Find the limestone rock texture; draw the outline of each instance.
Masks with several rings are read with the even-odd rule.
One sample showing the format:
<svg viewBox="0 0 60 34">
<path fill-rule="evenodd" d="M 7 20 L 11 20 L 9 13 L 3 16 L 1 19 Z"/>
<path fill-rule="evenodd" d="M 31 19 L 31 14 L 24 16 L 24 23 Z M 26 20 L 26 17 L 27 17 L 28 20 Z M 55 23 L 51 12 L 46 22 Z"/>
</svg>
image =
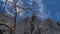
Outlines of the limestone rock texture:
<svg viewBox="0 0 60 34">
<path fill-rule="evenodd" d="M 17 25 L 16 30 L 16 34 L 60 34 L 60 26 L 58 24 L 60 23 L 57 24 L 54 20 L 49 18 L 44 21 L 42 21 L 36 17 L 32 20 L 30 20 L 32 19 L 27 17 L 26 19 L 20 20 L 18 24 Z"/>
</svg>

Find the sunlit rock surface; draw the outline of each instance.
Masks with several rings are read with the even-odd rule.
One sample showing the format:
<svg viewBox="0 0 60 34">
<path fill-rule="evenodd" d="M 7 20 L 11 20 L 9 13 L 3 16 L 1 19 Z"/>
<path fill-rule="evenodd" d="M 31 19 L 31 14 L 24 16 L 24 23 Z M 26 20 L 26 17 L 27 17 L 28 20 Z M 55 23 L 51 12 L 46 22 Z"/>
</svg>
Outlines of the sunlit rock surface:
<svg viewBox="0 0 60 34">
<path fill-rule="evenodd" d="M 40 32 L 41 30 L 41 34 L 59 34 L 60 32 L 60 27 L 58 27 L 56 23 L 52 20 L 51 19 L 47 19 L 47 20 L 40 24 L 40 30 L 41 28 Z"/>
<path fill-rule="evenodd" d="M 16 25 L 16 32 L 12 32 L 17 34 L 60 34 L 60 22 L 58 22 L 57 23 L 54 20 L 49 18 L 43 21 L 42 21 L 35 16 L 33 15 L 32 17 L 28 17 L 24 19 L 20 19 Z M 9 32 L 10 31 L 9 28 L 6 27 L 6 26 L 0 25 L 0 29 L 4 30 L 5 32 L 4 33 L 9 34 Z M 10 26 L 11 24 L 13 25 L 10 21 L 11 21 L 9 17 L 8 21 L 7 21 Z M 0 21 L 0 23 L 4 23 Z M 10 23 L 11 23 L 11 24 Z"/>
<path fill-rule="evenodd" d="M 39 19 L 35 17 L 32 22 L 31 19 L 32 18 L 27 17 L 26 19 L 20 20 L 18 24 L 17 25 L 16 30 L 16 34 L 31 34 L 32 31 L 32 34 L 60 34 L 60 28 L 58 24 L 56 24 L 56 22 L 54 20 L 49 18 L 44 21 L 42 21 Z M 30 24 L 33 23 L 33 25 Z"/>
</svg>

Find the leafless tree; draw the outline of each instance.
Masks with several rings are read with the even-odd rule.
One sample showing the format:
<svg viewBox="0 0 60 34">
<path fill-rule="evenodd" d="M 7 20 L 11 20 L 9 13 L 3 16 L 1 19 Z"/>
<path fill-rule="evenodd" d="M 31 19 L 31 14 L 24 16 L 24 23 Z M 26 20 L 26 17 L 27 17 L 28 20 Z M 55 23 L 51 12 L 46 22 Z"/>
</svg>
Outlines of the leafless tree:
<svg viewBox="0 0 60 34">
<path fill-rule="evenodd" d="M 17 0 L 17 2 L 11 2 L 7 0 L 6 0 L 5 5 L 7 1 L 8 2 L 14 5 L 13 7 L 15 10 L 15 14 L 14 21 L 14 25 L 12 26 L 8 25 L 7 20 L 5 19 L 10 18 L 12 18 L 8 15 L 4 15 L 0 14 L 0 16 L 3 16 L 2 20 L 0 20 L 1 21 L 4 23 L 0 23 L 0 25 L 3 25 L 9 28 L 10 30 L 10 34 L 14 33 L 12 32 L 16 30 L 16 19 L 17 15 L 21 12 L 19 11 L 18 13 L 16 8 L 18 7 L 19 9 L 28 10 L 33 10 L 30 8 L 21 7 L 15 4 L 19 1 Z"/>
</svg>

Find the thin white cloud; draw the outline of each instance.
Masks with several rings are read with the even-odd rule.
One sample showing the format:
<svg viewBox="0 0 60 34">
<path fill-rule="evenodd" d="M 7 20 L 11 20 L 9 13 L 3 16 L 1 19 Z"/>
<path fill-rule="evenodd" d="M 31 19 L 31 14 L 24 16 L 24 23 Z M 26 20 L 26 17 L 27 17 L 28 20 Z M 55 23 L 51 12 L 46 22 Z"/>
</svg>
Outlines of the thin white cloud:
<svg viewBox="0 0 60 34">
<path fill-rule="evenodd" d="M 7 0 L 12 2 L 14 1 L 12 0 Z"/>
<path fill-rule="evenodd" d="M 4 1 L 6 0 L 2 0 Z"/>
<path fill-rule="evenodd" d="M 7 0 L 9 1 L 13 2 L 13 0 Z M 2 0 L 5 1 L 6 1 L 6 0 Z"/>
<path fill-rule="evenodd" d="M 19 16 L 23 15 L 25 13 L 23 9 L 20 9 L 19 12 L 20 12 Z"/>
<path fill-rule="evenodd" d="M 44 8 L 45 10 L 44 3 L 43 5 L 42 0 L 37 0 L 39 1 L 36 0 L 39 6 L 40 14 L 37 16 L 40 16 L 42 18 L 47 18 L 47 13 L 46 15 Z"/>
</svg>

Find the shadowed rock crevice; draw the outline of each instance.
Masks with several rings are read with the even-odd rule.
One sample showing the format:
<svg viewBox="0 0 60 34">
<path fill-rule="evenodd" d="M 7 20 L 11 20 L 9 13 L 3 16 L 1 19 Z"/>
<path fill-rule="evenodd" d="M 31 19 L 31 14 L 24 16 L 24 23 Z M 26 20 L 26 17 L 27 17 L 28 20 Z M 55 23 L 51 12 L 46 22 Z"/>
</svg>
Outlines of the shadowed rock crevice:
<svg viewBox="0 0 60 34">
<path fill-rule="evenodd" d="M 17 28 L 18 30 L 17 30 L 19 33 L 21 33 L 21 34 L 60 34 L 60 28 L 57 23 L 54 20 L 49 18 L 44 21 L 39 20 L 37 17 L 35 17 L 35 16 L 33 17 L 34 19 L 31 21 L 31 18 L 28 17 L 28 18 L 24 19 L 22 21 L 20 20 L 19 24 L 20 23 L 19 25 L 16 25 L 19 26 L 20 29 Z M 20 24 L 22 24 L 21 26 Z M 20 32 L 22 30 L 22 32 Z M 32 23 L 32 22 L 34 22 Z M 22 29 L 20 30 L 20 29 Z M 24 24 L 25 23 L 25 24 Z M 24 25 L 24 26 L 23 25 Z M 19 31 L 18 30 L 19 30 Z"/>
</svg>

